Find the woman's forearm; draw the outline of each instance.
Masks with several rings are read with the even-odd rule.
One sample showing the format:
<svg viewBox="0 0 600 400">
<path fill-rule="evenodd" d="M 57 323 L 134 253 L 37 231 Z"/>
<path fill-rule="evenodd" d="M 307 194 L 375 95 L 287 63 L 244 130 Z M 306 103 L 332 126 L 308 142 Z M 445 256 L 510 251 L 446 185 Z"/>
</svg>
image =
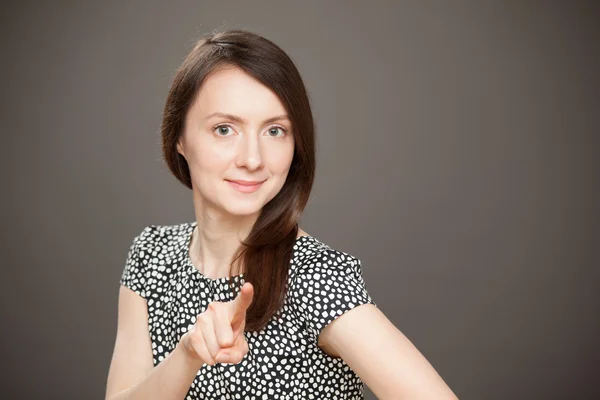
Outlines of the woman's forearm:
<svg viewBox="0 0 600 400">
<path fill-rule="evenodd" d="M 173 351 L 157 366 L 140 381 L 134 386 L 118 393 L 107 400 L 126 400 L 143 399 L 148 400 L 157 399 L 166 400 L 173 399 L 180 400 L 184 398 L 203 363 L 201 359 L 192 357 L 185 347 L 182 339 Z"/>
</svg>

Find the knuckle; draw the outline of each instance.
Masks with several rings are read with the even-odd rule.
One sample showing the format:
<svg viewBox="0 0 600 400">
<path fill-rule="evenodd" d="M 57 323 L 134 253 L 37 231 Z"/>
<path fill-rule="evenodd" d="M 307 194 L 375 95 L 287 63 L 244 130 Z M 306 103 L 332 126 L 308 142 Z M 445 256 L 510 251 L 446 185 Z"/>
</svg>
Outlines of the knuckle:
<svg viewBox="0 0 600 400">
<path fill-rule="evenodd" d="M 209 320 L 211 317 L 205 312 L 199 315 L 196 323 L 201 327 L 206 326 L 209 321 Z"/>
<path fill-rule="evenodd" d="M 217 336 L 217 341 L 220 346 L 224 347 L 228 347 L 233 345 L 234 344 L 233 335 L 232 331 L 225 326 L 221 326 L 219 332 Z"/>
</svg>

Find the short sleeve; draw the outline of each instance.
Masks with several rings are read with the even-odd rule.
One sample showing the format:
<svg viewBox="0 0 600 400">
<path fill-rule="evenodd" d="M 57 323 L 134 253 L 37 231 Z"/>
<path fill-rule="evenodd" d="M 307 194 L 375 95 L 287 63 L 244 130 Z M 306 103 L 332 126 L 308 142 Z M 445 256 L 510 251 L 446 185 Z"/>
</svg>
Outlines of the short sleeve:
<svg viewBox="0 0 600 400">
<path fill-rule="evenodd" d="M 130 245 L 125 264 L 120 281 L 120 284 L 130 289 L 142 297 L 146 299 L 146 289 L 145 291 L 147 276 L 146 277 L 147 261 L 145 258 L 143 242 L 145 238 L 145 234 L 150 227 L 146 227 L 141 233 L 134 238 L 132 244 Z"/>
<path fill-rule="evenodd" d="M 298 317 L 304 321 L 308 330 L 312 332 L 312 336 L 316 340 L 323 329 L 338 317 L 358 306 L 365 304 L 372 304 L 377 306 L 367 290 L 362 274 L 361 262 L 358 258 L 336 250 L 329 250 L 321 253 L 315 258 L 311 257 L 310 261 L 305 261 L 305 264 L 300 267 L 292 281 L 289 295 L 292 306 L 296 311 Z"/>
</svg>

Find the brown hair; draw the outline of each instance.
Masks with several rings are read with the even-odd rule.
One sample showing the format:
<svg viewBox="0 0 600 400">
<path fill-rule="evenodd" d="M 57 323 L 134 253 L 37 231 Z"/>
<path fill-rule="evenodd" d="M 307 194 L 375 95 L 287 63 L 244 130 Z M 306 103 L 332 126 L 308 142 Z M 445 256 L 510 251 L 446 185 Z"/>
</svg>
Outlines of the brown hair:
<svg viewBox="0 0 600 400">
<path fill-rule="evenodd" d="M 298 231 L 298 221 L 308 201 L 315 175 L 315 129 L 308 96 L 299 72 L 290 58 L 280 47 L 262 36 L 243 30 L 236 29 L 223 32 L 215 32 L 201 36 L 176 73 L 165 103 L 161 129 L 163 154 L 166 162 L 173 175 L 192 190 L 190 171 L 186 159 L 176 151 L 176 144 L 184 128 L 186 114 L 199 92 L 202 84 L 209 74 L 223 67 L 234 66 L 238 67 L 271 89 L 280 99 L 287 111 L 291 121 L 295 148 L 292 162 L 286 181 L 278 194 L 264 206 L 248 237 L 241 244 L 230 267 L 230 284 L 233 264 L 239 259 L 244 267 L 244 280 L 253 284 L 255 293 L 253 302 L 247 311 L 246 330 L 257 331 L 263 328 L 267 323 L 282 307 L 287 287 L 288 270 Z"/>
</svg>

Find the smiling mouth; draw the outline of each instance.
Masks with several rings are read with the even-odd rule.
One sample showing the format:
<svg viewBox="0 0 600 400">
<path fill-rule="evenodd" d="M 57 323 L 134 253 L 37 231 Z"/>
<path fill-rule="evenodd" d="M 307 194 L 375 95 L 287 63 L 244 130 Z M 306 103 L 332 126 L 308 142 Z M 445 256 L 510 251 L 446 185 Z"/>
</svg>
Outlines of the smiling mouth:
<svg viewBox="0 0 600 400">
<path fill-rule="evenodd" d="M 226 180 L 232 187 L 240 192 L 245 193 L 250 193 L 254 192 L 260 188 L 264 182 L 265 181 L 236 181 Z"/>
<path fill-rule="evenodd" d="M 262 183 L 265 180 L 261 181 L 256 181 L 238 180 L 227 180 L 226 178 L 227 181 L 235 183 L 242 185 L 250 186 Z"/>
</svg>

